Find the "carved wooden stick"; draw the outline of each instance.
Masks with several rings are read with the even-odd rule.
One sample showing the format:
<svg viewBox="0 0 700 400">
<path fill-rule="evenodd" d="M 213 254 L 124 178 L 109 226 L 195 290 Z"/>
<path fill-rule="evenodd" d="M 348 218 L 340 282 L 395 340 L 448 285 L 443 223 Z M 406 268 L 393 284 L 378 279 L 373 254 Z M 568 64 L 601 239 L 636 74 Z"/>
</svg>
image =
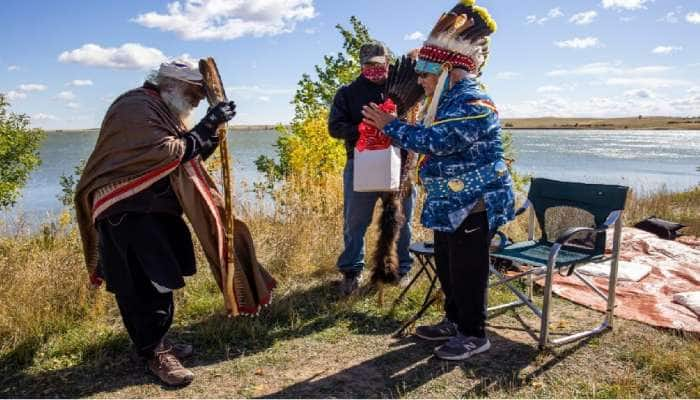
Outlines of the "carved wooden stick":
<svg viewBox="0 0 700 400">
<path fill-rule="evenodd" d="M 219 147 L 221 163 L 223 187 L 225 206 L 224 226 L 226 243 L 226 258 L 224 267 L 222 271 L 222 290 L 227 311 L 230 317 L 238 315 L 238 309 L 234 291 L 233 279 L 235 270 L 234 227 L 235 216 L 233 210 L 232 198 L 233 188 L 233 179 L 230 168 L 231 164 L 227 141 L 227 124 L 222 124 L 218 129 L 218 134 L 220 138 L 220 143 Z M 214 58 L 209 58 L 200 60 L 199 67 L 204 79 L 204 85 L 209 105 L 214 106 L 223 101 L 228 101 Z"/>
</svg>

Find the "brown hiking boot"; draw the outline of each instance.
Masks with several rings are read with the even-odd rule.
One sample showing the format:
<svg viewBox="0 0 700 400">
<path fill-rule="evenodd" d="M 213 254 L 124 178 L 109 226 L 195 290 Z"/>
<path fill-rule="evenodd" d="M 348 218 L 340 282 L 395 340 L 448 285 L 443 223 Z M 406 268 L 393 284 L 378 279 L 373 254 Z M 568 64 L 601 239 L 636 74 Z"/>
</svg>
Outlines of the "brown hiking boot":
<svg viewBox="0 0 700 400">
<path fill-rule="evenodd" d="M 172 386 L 184 386 L 190 384 L 194 378 L 194 374 L 190 371 L 183 367 L 181 363 L 173 353 L 172 347 L 167 347 L 161 346 L 155 353 L 153 358 L 147 361 L 148 369 L 160 379 L 164 384 Z"/>
<path fill-rule="evenodd" d="M 163 346 L 166 348 L 172 348 L 172 353 L 180 360 L 188 358 L 193 355 L 193 346 L 189 344 L 181 343 L 175 343 L 166 338 L 163 341 Z"/>
</svg>

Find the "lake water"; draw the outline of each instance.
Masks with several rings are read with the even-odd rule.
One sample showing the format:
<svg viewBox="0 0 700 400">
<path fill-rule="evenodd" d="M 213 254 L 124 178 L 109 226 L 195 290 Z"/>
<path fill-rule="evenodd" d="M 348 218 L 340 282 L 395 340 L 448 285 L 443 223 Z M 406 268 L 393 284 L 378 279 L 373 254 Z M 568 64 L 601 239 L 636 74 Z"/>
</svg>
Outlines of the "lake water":
<svg viewBox="0 0 700 400">
<path fill-rule="evenodd" d="M 558 130 L 513 130 L 514 147 L 517 154 L 516 169 L 520 172 L 538 177 L 594 183 L 624 184 L 644 193 L 664 188 L 674 191 L 681 191 L 700 184 L 700 131 L 580 131 Z M 5 213 L 5 219 L 13 215 L 24 214 L 30 222 L 46 220 L 47 216 L 56 214 L 62 209 L 57 197 L 61 191 L 59 180 L 61 175 L 71 173 L 80 160 L 88 157 L 97 137 L 96 132 L 51 132 L 41 148 L 42 165 L 32 175 L 17 207 Z M 246 181 L 251 183 L 261 179 L 254 163 L 258 156 L 264 155 L 275 158 L 274 144 L 279 134 L 273 131 L 257 131 L 253 132 L 235 132 L 231 135 L 230 146 L 234 164 L 236 182 Z"/>
</svg>

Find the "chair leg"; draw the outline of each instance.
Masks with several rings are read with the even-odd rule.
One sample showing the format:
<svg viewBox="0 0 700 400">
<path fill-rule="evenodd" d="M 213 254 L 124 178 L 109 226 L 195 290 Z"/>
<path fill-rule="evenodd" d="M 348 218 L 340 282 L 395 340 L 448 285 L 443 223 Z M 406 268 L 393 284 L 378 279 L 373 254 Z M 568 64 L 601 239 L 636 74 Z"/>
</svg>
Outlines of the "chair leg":
<svg viewBox="0 0 700 400">
<path fill-rule="evenodd" d="M 613 259 L 611 263 L 611 273 L 609 279 L 608 299 L 606 321 L 609 328 L 612 329 L 613 327 L 614 314 L 616 298 L 616 290 L 618 274 L 619 261 L 622 232 L 622 215 L 617 220 L 615 224 L 613 242 Z"/>
<path fill-rule="evenodd" d="M 544 349 L 547 345 L 549 340 L 549 321 L 551 314 L 551 302 L 553 281 L 554 265 L 551 261 L 547 267 L 543 299 L 543 303 L 539 347 L 540 349 Z"/>
</svg>

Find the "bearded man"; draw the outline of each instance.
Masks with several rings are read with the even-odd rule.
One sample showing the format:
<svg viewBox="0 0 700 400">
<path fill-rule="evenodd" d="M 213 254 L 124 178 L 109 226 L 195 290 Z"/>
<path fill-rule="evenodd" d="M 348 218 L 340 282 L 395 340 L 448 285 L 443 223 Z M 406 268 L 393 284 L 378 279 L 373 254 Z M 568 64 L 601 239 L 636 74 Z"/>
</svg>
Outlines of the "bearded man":
<svg viewBox="0 0 700 400">
<path fill-rule="evenodd" d="M 76 209 L 90 280 L 97 287 L 105 280 L 107 290 L 114 294 L 125 326 L 138 354 L 145 360 L 149 370 L 168 385 L 187 385 L 193 380 L 194 374 L 183 367 L 179 359 L 192 354 L 192 346 L 175 345 L 165 338 L 172 322 L 174 313 L 173 290 L 185 287 L 184 277 L 193 275 L 196 269 L 192 238 L 182 217 L 183 211 L 190 221 L 210 262 L 216 264 L 221 258 L 221 198 L 202 163 L 218 147 L 217 127 L 235 117 L 234 102 L 223 102 L 210 109 L 204 118 L 194 127 L 189 126 L 193 111 L 204 97 L 201 73 L 191 64 L 176 61 L 162 65 L 142 87 L 127 92 L 116 99 L 106 113 L 95 148 L 88 161 L 76 191 Z"/>
</svg>

